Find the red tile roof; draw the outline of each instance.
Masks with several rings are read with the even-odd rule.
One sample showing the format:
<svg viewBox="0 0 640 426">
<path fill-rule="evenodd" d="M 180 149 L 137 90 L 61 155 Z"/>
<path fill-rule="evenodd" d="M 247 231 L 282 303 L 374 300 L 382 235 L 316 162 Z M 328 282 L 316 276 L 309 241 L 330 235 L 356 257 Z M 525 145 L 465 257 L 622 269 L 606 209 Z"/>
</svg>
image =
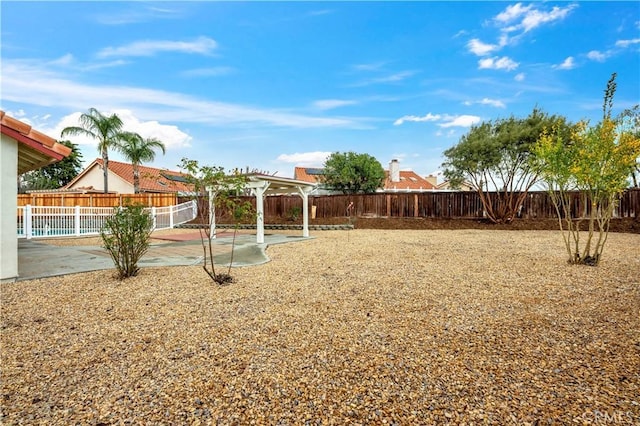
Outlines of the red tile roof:
<svg viewBox="0 0 640 426">
<path fill-rule="evenodd" d="M 294 179 L 302 181 L 313 183 L 321 183 L 322 172 L 322 168 L 315 168 L 295 167 L 294 172 Z"/>
<path fill-rule="evenodd" d="M 434 185 L 413 171 L 399 171 L 400 177 L 400 182 L 392 182 L 389 176 L 389 171 L 385 171 L 386 177 L 384 184 L 384 190 L 396 190 L 401 191 L 414 190 L 412 191 L 421 190 L 426 190 L 437 189 Z"/>
<path fill-rule="evenodd" d="M 140 185 L 140 192 L 168 193 L 181 192 L 190 192 L 194 189 L 184 181 L 188 175 L 180 172 L 139 165 Z M 126 163 L 109 160 L 109 170 L 133 186 L 133 167 L 130 163 Z M 68 184 L 65 188 L 69 187 L 78 181 L 88 171 L 94 167 L 102 167 L 103 163 L 102 159 L 98 158 L 93 162 L 82 172 Z"/>
<path fill-rule="evenodd" d="M 383 190 L 396 190 L 401 191 L 414 190 L 431 190 L 436 188 L 433 184 L 413 171 L 400 171 L 400 182 L 391 182 L 388 169 L 385 172 L 386 177 L 383 186 Z M 318 168 L 295 167 L 294 172 L 294 179 L 315 183 L 321 182 L 322 172 L 321 174 L 322 169 Z"/>
<path fill-rule="evenodd" d="M 55 139 L 35 130 L 28 124 L 6 115 L 4 111 L 0 110 L 0 132 L 18 142 L 18 174 L 43 167 L 61 160 L 68 156 L 71 152 L 70 148 L 56 141 Z"/>
</svg>

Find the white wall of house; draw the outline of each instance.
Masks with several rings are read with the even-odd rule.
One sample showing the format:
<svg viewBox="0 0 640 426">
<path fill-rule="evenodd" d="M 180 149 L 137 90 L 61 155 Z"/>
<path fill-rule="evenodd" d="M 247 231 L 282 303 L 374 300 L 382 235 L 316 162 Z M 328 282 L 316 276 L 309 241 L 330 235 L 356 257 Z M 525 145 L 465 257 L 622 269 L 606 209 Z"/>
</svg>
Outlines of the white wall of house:
<svg viewBox="0 0 640 426">
<path fill-rule="evenodd" d="M 104 186 L 104 181 L 103 170 L 96 165 L 89 170 L 69 188 L 73 189 L 85 187 L 92 187 L 98 190 L 103 190 Z M 109 172 L 108 181 L 108 186 L 109 192 L 123 193 L 126 194 L 135 192 L 133 186 L 118 176 L 111 172 Z"/>
<path fill-rule="evenodd" d="M 1 247 L 0 252 L 0 282 L 13 281 L 18 277 L 18 244 L 16 219 L 17 205 L 17 179 L 18 157 L 18 141 L 3 134 L 0 134 L 0 240 Z"/>
</svg>

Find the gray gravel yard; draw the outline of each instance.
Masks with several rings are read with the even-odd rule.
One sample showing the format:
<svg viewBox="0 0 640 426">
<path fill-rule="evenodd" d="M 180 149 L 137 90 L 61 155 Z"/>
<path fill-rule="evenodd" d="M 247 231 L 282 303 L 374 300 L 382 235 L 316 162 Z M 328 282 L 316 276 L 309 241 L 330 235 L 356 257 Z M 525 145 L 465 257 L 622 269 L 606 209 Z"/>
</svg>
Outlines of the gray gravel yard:
<svg viewBox="0 0 640 426">
<path fill-rule="evenodd" d="M 214 286 L 200 266 L 143 269 L 139 276 L 119 282 L 109 270 L 1 285 L 1 339 L 0 424 L 284 424 L 599 424 L 640 424 L 640 234 L 610 234 L 600 267 L 568 266 L 560 233 L 551 231 L 419 230 L 364 230 L 314 232 L 315 239 L 267 248 L 268 264 L 232 270 L 236 283 L 223 287 Z"/>
</svg>

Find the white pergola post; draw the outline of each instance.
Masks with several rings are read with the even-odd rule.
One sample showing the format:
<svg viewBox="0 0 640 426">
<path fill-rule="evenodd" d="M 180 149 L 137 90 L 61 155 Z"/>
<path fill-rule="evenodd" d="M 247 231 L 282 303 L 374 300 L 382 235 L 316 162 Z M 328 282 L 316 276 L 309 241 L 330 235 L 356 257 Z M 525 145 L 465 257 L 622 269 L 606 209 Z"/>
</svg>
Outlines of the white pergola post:
<svg viewBox="0 0 640 426">
<path fill-rule="evenodd" d="M 302 199 L 303 207 L 303 237 L 309 237 L 309 222 L 308 215 L 309 217 L 308 206 L 308 191 L 304 188 L 298 186 L 297 188 L 298 192 Z"/>
<path fill-rule="evenodd" d="M 212 187 L 207 188 L 209 195 L 209 225 L 210 239 L 216 239 L 216 233 L 215 210 L 215 199 L 217 192 Z"/>
<path fill-rule="evenodd" d="M 264 243 L 264 199 L 265 191 L 269 188 L 270 183 L 266 181 L 261 181 L 259 182 L 252 182 L 251 187 L 255 194 L 256 198 L 256 211 L 257 215 L 256 224 L 256 241 L 259 245 Z"/>
</svg>

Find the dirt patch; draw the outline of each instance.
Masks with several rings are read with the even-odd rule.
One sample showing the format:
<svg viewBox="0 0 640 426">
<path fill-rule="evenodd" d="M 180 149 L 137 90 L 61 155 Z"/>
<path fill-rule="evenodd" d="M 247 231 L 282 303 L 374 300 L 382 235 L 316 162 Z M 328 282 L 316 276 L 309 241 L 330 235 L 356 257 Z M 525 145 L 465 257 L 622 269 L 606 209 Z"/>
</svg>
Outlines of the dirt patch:
<svg viewBox="0 0 640 426">
<path fill-rule="evenodd" d="M 354 222 L 356 228 L 365 229 L 473 229 L 496 230 L 560 230 L 557 219 L 518 219 L 509 224 L 494 224 L 487 220 L 467 219 L 437 219 L 415 218 L 357 218 Z M 611 221 L 610 232 L 640 233 L 640 220 L 629 218 L 623 219 L 615 219 Z"/>
<path fill-rule="evenodd" d="M 336 217 L 334 218 L 326 218 L 310 219 L 309 223 L 313 225 L 330 225 L 353 224 L 356 229 L 430 229 L 434 230 L 441 229 L 445 230 L 466 229 L 491 230 L 559 230 L 559 225 L 557 219 L 518 219 L 509 224 L 494 224 L 487 220 L 477 219 L 465 219 L 461 218 L 449 219 L 413 218 L 377 217 Z M 634 233 L 640 233 L 640 218 L 616 218 L 611 221 L 610 232 Z M 265 223 L 278 224 L 302 224 L 302 220 L 289 221 L 275 217 L 267 218 Z"/>
</svg>

